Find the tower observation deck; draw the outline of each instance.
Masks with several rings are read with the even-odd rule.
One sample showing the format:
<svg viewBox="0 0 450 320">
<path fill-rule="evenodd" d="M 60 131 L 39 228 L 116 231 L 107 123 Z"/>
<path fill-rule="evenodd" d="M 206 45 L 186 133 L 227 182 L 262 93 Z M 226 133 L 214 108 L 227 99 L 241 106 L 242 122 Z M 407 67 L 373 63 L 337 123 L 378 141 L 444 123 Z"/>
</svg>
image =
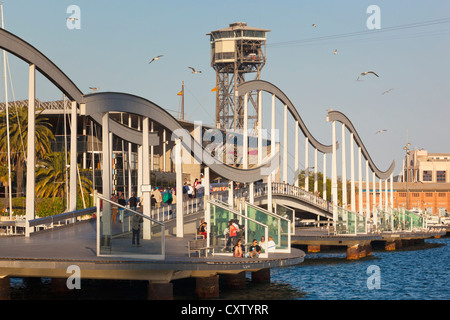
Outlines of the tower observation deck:
<svg viewBox="0 0 450 320">
<path fill-rule="evenodd" d="M 261 70 L 264 66 L 266 62 L 266 51 L 265 47 L 267 34 L 271 30 L 249 27 L 245 22 L 238 22 L 229 25 L 229 27 L 211 32 L 207 34 L 210 38 L 211 48 L 211 65 L 216 72 L 216 127 L 224 130 L 228 129 L 232 129 L 237 131 L 243 129 L 244 117 L 244 97 L 238 97 L 235 93 L 237 87 L 246 80 L 245 78 L 246 74 L 254 74 L 253 80 L 260 80 Z M 248 127 L 253 128 L 256 126 L 258 117 L 258 97 L 256 92 L 248 95 L 249 102 L 248 107 Z"/>
</svg>

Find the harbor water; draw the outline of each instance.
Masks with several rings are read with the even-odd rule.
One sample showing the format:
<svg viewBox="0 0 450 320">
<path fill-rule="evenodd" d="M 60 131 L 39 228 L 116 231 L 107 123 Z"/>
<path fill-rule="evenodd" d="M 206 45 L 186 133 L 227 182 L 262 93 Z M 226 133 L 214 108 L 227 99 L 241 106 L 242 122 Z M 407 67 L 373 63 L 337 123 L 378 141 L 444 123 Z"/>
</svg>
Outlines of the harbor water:
<svg viewBox="0 0 450 320">
<path fill-rule="evenodd" d="M 438 239 L 428 239 L 423 243 L 391 251 L 374 248 L 371 256 L 358 260 L 347 260 L 345 251 L 315 253 L 311 254 L 307 253 L 304 262 L 294 266 L 271 269 L 271 282 L 267 284 L 252 284 L 249 272 L 245 289 L 229 289 L 221 285 L 219 300 L 225 301 L 264 300 L 423 300 L 450 300 L 450 290 L 448 282 L 450 278 L 450 237 Z M 12 278 L 11 282 L 12 300 L 35 300 L 58 299 L 87 300 L 117 299 L 132 300 L 146 300 L 146 283 L 123 281 L 102 282 L 96 281 L 83 281 L 81 290 L 77 290 L 67 295 L 58 296 L 51 291 L 50 279 L 41 279 L 39 286 L 27 285 L 19 278 Z M 174 282 L 174 299 L 182 301 L 195 300 L 195 278 Z"/>
</svg>

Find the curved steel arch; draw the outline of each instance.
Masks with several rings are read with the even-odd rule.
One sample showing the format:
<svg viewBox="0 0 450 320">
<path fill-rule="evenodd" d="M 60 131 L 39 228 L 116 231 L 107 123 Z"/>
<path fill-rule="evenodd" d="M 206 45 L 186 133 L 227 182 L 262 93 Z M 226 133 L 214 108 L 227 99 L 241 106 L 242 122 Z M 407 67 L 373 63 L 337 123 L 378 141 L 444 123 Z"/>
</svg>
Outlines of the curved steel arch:
<svg viewBox="0 0 450 320">
<path fill-rule="evenodd" d="M 62 91 L 69 99 L 78 103 L 78 104 L 82 103 L 84 96 L 83 94 L 68 76 L 61 71 L 51 60 L 33 46 L 27 42 L 13 34 L 3 29 L 0 29 L 0 47 L 21 59 L 29 64 L 34 64 L 37 70 L 47 78 L 52 83 Z M 140 135 L 134 130 L 111 119 L 109 122 L 110 127 L 118 137 L 137 144 L 142 144 L 142 135 Z M 158 143 L 155 138 L 151 133 L 150 143 L 154 145 Z M 101 124 L 101 120 L 98 116 L 94 115 L 92 117 L 97 123 Z"/>
<path fill-rule="evenodd" d="M 387 179 L 391 175 L 394 170 L 395 166 L 395 161 L 392 162 L 388 170 L 383 172 L 378 169 L 371 158 L 366 148 L 358 134 L 354 126 L 350 120 L 342 113 L 338 111 L 332 110 L 328 112 L 327 119 L 329 121 L 338 121 L 342 123 L 347 127 L 350 132 L 354 134 L 354 138 L 357 144 L 360 148 L 365 158 L 368 162 L 370 167 L 377 177 L 381 179 Z"/>
<path fill-rule="evenodd" d="M 83 97 L 83 101 L 82 114 L 89 116 L 109 112 L 125 112 L 137 114 L 151 119 L 167 128 L 171 132 L 176 134 L 177 130 L 185 130 L 181 124 L 171 115 L 164 109 L 152 102 L 144 98 L 131 94 L 115 92 L 101 92 L 87 95 Z M 264 164 L 258 167 L 247 169 L 234 168 L 212 157 L 189 133 L 189 141 L 182 140 L 183 145 L 199 163 L 206 162 L 208 167 L 223 177 L 238 182 L 247 183 L 256 181 L 261 179 L 271 172 L 271 167 L 278 154 L 271 158 Z M 202 150 L 202 158 L 192 150 Z"/>
<path fill-rule="evenodd" d="M 237 89 L 237 94 L 240 96 L 244 95 L 249 92 L 258 90 L 262 90 L 275 95 L 283 104 L 287 105 L 289 111 L 294 118 L 298 123 L 303 133 L 308 140 L 311 145 L 322 153 L 332 153 L 332 145 L 325 145 L 319 142 L 310 132 L 303 121 L 294 105 L 284 93 L 283 91 L 271 83 L 261 80 L 253 80 L 251 81 L 245 82 L 239 85 Z"/>
<path fill-rule="evenodd" d="M 64 93 L 68 98 L 79 103 L 81 102 L 83 94 L 67 75 L 66 75 L 49 59 L 37 49 L 22 39 L 3 29 L 0 29 L 0 47 L 30 64 L 34 64 L 37 70 Z"/>
</svg>

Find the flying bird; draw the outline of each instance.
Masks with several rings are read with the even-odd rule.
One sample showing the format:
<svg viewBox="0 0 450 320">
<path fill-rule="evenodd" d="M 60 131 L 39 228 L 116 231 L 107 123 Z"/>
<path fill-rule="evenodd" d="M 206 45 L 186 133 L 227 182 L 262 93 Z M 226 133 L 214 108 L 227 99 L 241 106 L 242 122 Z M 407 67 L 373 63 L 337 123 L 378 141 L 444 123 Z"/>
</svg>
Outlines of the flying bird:
<svg viewBox="0 0 450 320">
<path fill-rule="evenodd" d="M 316 27 L 316 24 L 312 24 L 312 27 Z"/>
<path fill-rule="evenodd" d="M 164 55 L 159 55 L 157 56 L 150 61 L 149 64 L 153 62 L 154 61 L 160 60 L 158 59 Z"/>
<path fill-rule="evenodd" d="M 392 88 L 388 90 L 383 92 L 382 95 L 384 95 L 388 93 L 393 90 L 395 89 L 393 88 Z"/>
<path fill-rule="evenodd" d="M 70 18 L 66 18 L 68 19 L 66 20 L 75 21 L 79 19 L 73 17 L 69 17 Z"/>
<path fill-rule="evenodd" d="M 93 90 L 95 92 L 100 88 L 96 87 L 89 87 L 89 89 Z"/>
<path fill-rule="evenodd" d="M 338 50 L 337 49 L 334 51 L 334 55 L 337 55 Z"/>
<path fill-rule="evenodd" d="M 201 73 L 201 71 L 198 71 L 193 68 L 194 67 L 187 67 L 192 70 L 192 73 L 197 74 L 197 73 Z"/>
<path fill-rule="evenodd" d="M 384 129 L 377 131 L 376 134 L 381 133 L 387 131 L 386 129 Z"/>
<path fill-rule="evenodd" d="M 379 75 L 372 71 L 365 71 L 367 72 L 362 72 L 358 77 L 357 81 L 359 81 L 360 77 L 360 76 L 364 76 L 370 73 L 371 74 L 373 74 L 377 77 L 379 77 Z"/>
</svg>

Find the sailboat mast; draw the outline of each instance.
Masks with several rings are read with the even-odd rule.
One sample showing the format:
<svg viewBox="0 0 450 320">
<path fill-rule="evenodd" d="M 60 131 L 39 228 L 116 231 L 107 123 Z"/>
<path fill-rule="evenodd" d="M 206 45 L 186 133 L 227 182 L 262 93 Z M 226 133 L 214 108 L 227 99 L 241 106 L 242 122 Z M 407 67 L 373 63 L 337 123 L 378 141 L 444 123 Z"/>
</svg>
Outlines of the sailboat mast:
<svg viewBox="0 0 450 320">
<path fill-rule="evenodd" d="M 8 96 L 7 83 L 6 60 L 6 52 L 7 51 L 3 50 L 3 55 L 4 75 L 5 97 L 6 118 L 7 130 L 7 148 L 8 156 L 7 154 L 8 160 L 8 171 L 9 205 L 9 209 L 10 219 L 12 219 L 12 213 L 13 209 L 12 204 L 12 194 L 11 171 L 11 157 L 9 127 L 9 111 Z M 3 8 L 3 4 L 0 4 L 1 12 L 1 17 L 2 29 L 4 29 Z"/>
<path fill-rule="evenodd" d="M 182 83 L 182 104 L 181 115 L 181 119 L 184 120 L 184 80 Z"/>
</svg>

